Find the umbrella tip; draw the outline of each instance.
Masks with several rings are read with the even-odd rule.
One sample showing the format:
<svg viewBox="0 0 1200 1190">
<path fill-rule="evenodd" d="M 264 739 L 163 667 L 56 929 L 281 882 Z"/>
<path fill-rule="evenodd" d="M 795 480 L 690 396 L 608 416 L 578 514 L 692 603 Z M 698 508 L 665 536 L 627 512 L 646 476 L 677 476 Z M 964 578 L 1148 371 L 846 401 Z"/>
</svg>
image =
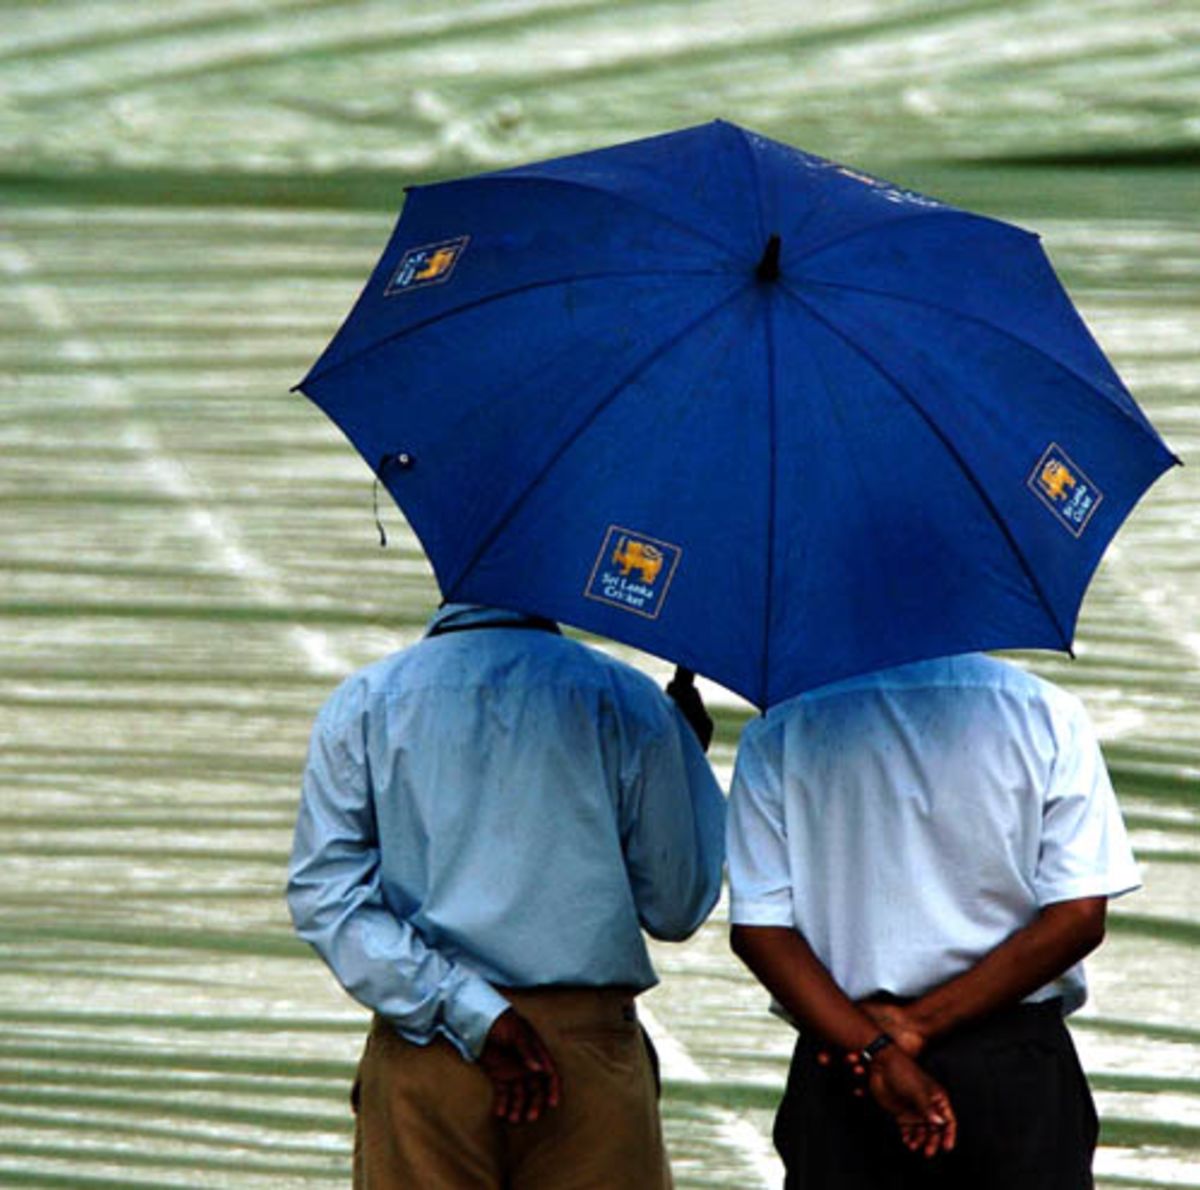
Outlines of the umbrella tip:
<svg viewBox="0 0 1200 1190">
<path fill-rule="evenodd" d="M 781 239 L 778 233 L 772 233 L 769 238 L 762 257 L 759 262 L 756 269 L 756 276 L 759 281 L 774 281 L 780 276 L 780 268 L 779 261 L 781 245 Z"/>
</svg>

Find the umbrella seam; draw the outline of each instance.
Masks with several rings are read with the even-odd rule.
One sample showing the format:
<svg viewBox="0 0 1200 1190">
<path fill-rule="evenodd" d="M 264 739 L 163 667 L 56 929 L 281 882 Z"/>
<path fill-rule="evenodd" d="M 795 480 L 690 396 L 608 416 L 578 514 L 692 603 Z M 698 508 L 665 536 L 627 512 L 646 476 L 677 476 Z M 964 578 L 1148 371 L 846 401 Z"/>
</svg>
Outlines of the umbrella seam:
<svg viewBox="0 0 1200 1190">
<path fill-rule="evenodd" d="M 763 610 L 762 641 L 759 706 L 766 707 L 771 691 L 769 686 L 772 612 L 775 572 L 777 504 L 778 500 L 778 475 L 777 424 L 778 416 L 775 332 L 775 302 L 769 294 L 766 299 L 764 332 L 766 346 L 769 456 L 767 538 L 766 583 L 766 605 Z"/>
<path fill-rule="evenodd" d="M 659 345 L 622 377 L 605 396 L 592 407 L 571 433 L 560 444 L 537 473 L 495 521 L 465 564 L 461 566 L 452 580 L 447 582 L 442 594 L 449 598 L 488 550 L 549 472 L 587 429 L 634 381 L 701 325 L 748 291 L 751 283 L 739 287 L 692 320 L 665 343 Z"/>
<path fill-rule="evenodd" d="M 805 284 L 863 294 L 929 309 L 960 321 L 965 321 L 987 329 L 1030 350 L 1074 378 L 1101 397 L 1119 413 L 1155 438 L 1161 437 L 1148 424 L 1125 407 L 1103 388 L 1066 362 L 1029 340 L 987 319 L 919 298 L 888 291 L 838 282 L 805 278 Z M 1095 340 L 1084 324 L 1084 329 L 1095 344 Z M 1132 401 L 1132 396 L 1122 386 L 1123 391 Z M 1096 349 L 1103 353 L 1097 342 Z"/>
<path fill-rule="evenodd" d="M 761 186 L 761 174 L 757 165 L 758 159 L 754 152 L 752 139 L 759 139 L 776 145 L 780 144 L 738 125 L 728 124 L 741 134 L 754 164 L 754 179 L 758 201 L 760 238 L 766 237 L 765 213 L 763 209 Z M 785 232 L 782 225 L 773 230 L 789 242 L 799 242 L 801 230 L 820 212 L 826 209 L 831 201 L 831 196 L 827 189 L 820 196 L 817 202 L 807 208 L 799 222 Z M 815 252 L 821 251 L 826 245 L 822 244 L 811 250 Z M 726 122 L 718 120 L 714 123 L 723 124 Z M 838 238 L 827 243 L 836 243 Z M 880 226 L 876 223 L 869 226 Z M 800 260 L 806 257 L 801 255 Z"/>
<path fill-rule="evenodd" d="M 644 212 L 663 223 L 676 228 L 696 238 L 730 253 L 736 258 L 738 251 L 736 247 L 702 231 L 651 206 L 615 192 L 605 187 L 576 180 L 532 173 L 514 172 L 501 175 L 482 175 L 439 184 L 443 186 L 453 186 L 464 184 L 475 186 L 509 183 L 538 183 L 559 185 L 602 195 L 616 202 Z"/>
<path fill-rule="evenodd" d="M 764 337 L 766 350 L 768 443 L 769 447 L 767 505 L 765 606 L 763 610 L 761 658 L 757 704 L 761 708 L 767 705 L 770 692 L 769 684 L 771 643 L 772 602 L 775 568 L 776 528 L 778 484 L 777 419 L 777 385 L 774 314 L 774 303 L 769 293 L 765 297 Z M 756 155 L 747 130 L 731 125 L 737 132 L 746 157 L 754 193 L 760 244 L 767 234 L 761 176 Z"/>
<path fill-rule="evenodd" d="M 318 370 L 316 368 L 294 387 L 293 391 L 304 391 L 306 385 L 317 382 L 384 347 L 438 323 L 494 302 L 538 289 L 584 281 L 681 276 L 710 276 L 719 277 L 735 275 L 719 270 L 686 270 L 611 271 L 571 275 L 532 282 L 487 295 L 432 316 L 385 336 L 347 357 Z"/>
<path fill-rule="evenodd" d="M 924 209 L 896 214 L 894 218 L 881 219 L 832 238 L 810 248 L 794 261 L 798 264 L 851 239 L 901 222 L 905 223 L 920 219 L 954 216 L 975 222 L 983 222 L 1037 241 L 1039 237 L 1034 233 L 1014 225 L 989 217 L 942 204 L 937 209 Z"/>
<path fill-rule="evenodd" d="M 978 496 L 1018 562 L 1040 604 L 1058 633 L 1064 650 L 1071 652 L 1071 638 L 1064 629 L 1028 561 L 999 512 L 938 423 L 904 385 L 888 371 L 877 358 L 846 335 L 835 325 L 824 317 L 798 293 L 785 283 L 782 287 L 804 310 L 864 360 L 904 398 L 941 442 L 965 479 Z"/>
<path fill-rule="evenodd" d="M 766 231 L 761 180 L 758 168 L 757 159 L 751 145 L 748 131 L 736 125 L 731 125 L 739 134 L 739 140 L 742 145 L 747 159 L 755 196 L 755 206 L 757 214 L 758 229 L 760 242 L 765 238 Z"/>
</svg>

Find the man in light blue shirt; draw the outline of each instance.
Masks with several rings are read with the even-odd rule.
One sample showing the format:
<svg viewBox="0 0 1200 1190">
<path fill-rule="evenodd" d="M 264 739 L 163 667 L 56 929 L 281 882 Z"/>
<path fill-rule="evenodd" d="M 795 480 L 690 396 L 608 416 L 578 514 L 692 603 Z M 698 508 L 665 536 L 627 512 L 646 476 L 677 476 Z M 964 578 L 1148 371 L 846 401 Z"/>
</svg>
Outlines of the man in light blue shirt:
<svg viewBox="0 0 1200 1190">
<path fill-rule="evenodd" d="M 718 897 L 723 853 L 723 800 L 697 740 L 679 710 L 639 671 L 563 636 L 548 622 L 474 605 L 447 605 L 434 617 L 425 640 L 353 675 L 329 698 L 314 725 L 290 870 L 288 898 L 296 930 L 319 951 L 347 992 L 378 1014 L 360 1067 L 355 1183 L 379 1187 L 502 1186 L 519 1166 L 523 1187 L 669 1186 L 649 1056 L 633 1010 L 633 996 L 657 982 L 641 933 L 681 941 L 702 923 Z"/>
</svg>

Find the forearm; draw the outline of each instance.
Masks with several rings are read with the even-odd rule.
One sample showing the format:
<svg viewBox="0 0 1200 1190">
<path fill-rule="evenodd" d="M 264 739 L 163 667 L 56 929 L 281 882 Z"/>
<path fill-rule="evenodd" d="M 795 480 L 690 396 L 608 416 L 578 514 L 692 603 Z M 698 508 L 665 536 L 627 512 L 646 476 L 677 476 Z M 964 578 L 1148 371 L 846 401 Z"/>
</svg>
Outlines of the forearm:
<svg viewBox="0 0 1200 1190">
<path fill-rule="evenodd" d="M 783 1008 L 799 1023 L 833 1045 L 848 1051 L 860 1050 L 880 1034 L 879 1026 L 842 991 L 802 935 L 789 927 L 735 926 L 731 930 L 731 947 Z"/>
<path fill-rule="evenodd" d="M 409 1040 L 423 1044 L 439 1034 L 446 1036 L 466 1059 L 478 1056 L 492 1023 L 509 1003 L 485 981 L 428 946 L 410 924 L 397 919 L 383 906 L 360 905 L 344 913 L 330 905 L 315 914 L 307 911 L 302 900 L 293 902 L 297 933 L 316 950 L 345 990 L 358 1002 L 389 1019 Z"/>
<path fill-rule="evenodd" d="M 467 1058 L 479 1054 L 493 1020 L 509 1005 L 486 981 L 429 946 L 414 925 L 391 912 L 383 894 L 372 790 L 362 758 L 351 745 L 357 736 L 343 729 L 331 729 L 325 721 L 329 703 L 314 726 L 289 864 L 287 898 L 296 932 L 317 951 L 346 991 L 362 1004 L 388 1018 L 412 1040 L 424 1043 L 440 1032 Z"/>
<path fill-rule="evenodd" d="M 804 1027 L 845 1052 L 877 1103 L 898 1122 L 904 1146 L 927 1157 L 954 1148 L 957 1128 L 954 1110 L 945 1091 L 898 1046 L 887 1046 L 870 1065 L 858 1054 L 880 1034 L 880 1026 L 842 991 L 803 937 L 790 927 L 733 926 L 731 946 L 774 997 Z"/>
<path fill-rule="evenodd" d="M 905 1015 L 926 1041 L 948 1032 L 962 1024 L 1018 1002 L 1063 973 L 1099 945 L 1104 933 L 1106 898 L 1096 896 L 1047 906 L 1030 924 L 1016 932 L 973 967 L 922 996 L 905 1010 Z"/>
<path fill-rule="evenodd" d="M 287 898 L 296 933 L 316 950 L 345 990 L 358 1002 L 387 1018 L 413 1042 L 427 1042 L 440 1032 L 466 1057 L 478 1056 L 492 1022 L 509 1005 L 488 983 L 430 946 L 412 924 L 389 911 L 379 885 L 378 856 L 374 849 L 341 839 L 316 837 L 305 828 L 308 816 L 302 815 L 290 867 Z"/>
</svg>

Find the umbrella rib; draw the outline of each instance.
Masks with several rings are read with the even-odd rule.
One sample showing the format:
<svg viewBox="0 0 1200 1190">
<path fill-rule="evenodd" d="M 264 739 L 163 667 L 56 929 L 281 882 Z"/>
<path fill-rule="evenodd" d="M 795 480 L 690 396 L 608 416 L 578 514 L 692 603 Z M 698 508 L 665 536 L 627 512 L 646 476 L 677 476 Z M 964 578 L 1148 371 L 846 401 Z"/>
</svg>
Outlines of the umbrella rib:
<svg viewBox="0 0 1200 1190">
<path fill-rule="evenodd" d="M 763 610 L 763 622 L 762 665 L 760 677 L 761 706 L 766 706 L 771 692 L 769 688 L 772 608 L 775 574 L 776 550 L 776 526 L 778 491 L 777 374 L 775 323 L 775 302 L 768 297 L 764 321 L 768 390 L 769 477 L 767 531 L 766 590 L 766 605 Z"/>
<path fill-rule="evenodd" d="M 936 421 L 906 387 L 873 355 L 846 335 L 790 286 L 783 282 L 782 289 L 812 317 L 862 359 L 901 395 L 943 445 L 1003 536 L 1048 618 L 1058 633 L 1064 650 L 1071 651 L 1071 642 L 1029 562 L 994 504 L 972 473 L 961 455 Z"/>
<path fill-rule="evenodd" d="M 766 236 L 761 179 L 756 156 L 750 142 L 750 133 L 738 126 L 734 126 L 739 134 L 739 142 L 743 147 L 755 193 L 758 222 L 759 241 L 762 242 Z"/>
<path fill-rule="evenodd" d="M 564 438 L 537 472 L 501 513 L 467 560 L 442 590 L 448 599 L 516 515 L 524 503 L 558 461 L 608 406 L 640 376 L 698 328 L 747 291 L 754 283 L 740 286 L 703 312 L 640 360 L 592 407 L 571 433 Z"/>
<path fill-rule="evenodd" d="M 805 278 L 805 285 L 841 290 L 894 301 L 935 311 L 953 319 L 986 328 L 1000 336 L 1018 344 L 1046 360 L 1102 397 L 1119 412 L 1143 429 L 1147 428 L 1140 419 L 1079 371 L 1040 346 L 989 320 L 930 301 L 890 291 L 837 282 Z"/>
<path fill-rule="evenodd" d="M 894 218 L 878 220 L 826 240 L 806 250 L 793 264 L 798 264 L 822 253 L 828 249 L 860 236 L 897 223 L 907 223 L 915 220 L 953 216 L 969 220 L 989 223 L 1037 240 L 1035 234 L 991 218 L 940 204 L 936 207 L 898 213 Z"/>
<path fill-rule="evenodd" d="M 447 310 L 389 334 L 350 355 L 306 376 L 292 391 L 303 390 L 305 385 L 321 380 L 382 348 L 438 323 L 483 306 L 526 292 L 584 281 L 658 277 L 695 276 L 728 276 L 720 269 L 676 269 L 672 270 L 622 270 L 602 271 L 586 274 L 574 274 L 527 283 L 490 294 Z"/>
<path fill-rule="evenodd" d="M 646 213 L 663 223 L 676 228 L 695 238 L 736 256 L 736 249 L 722 240 L 633 198 L 599 185 L 590 184 L 579 180 L 546 175 L 513 172 L 506 174 L 461 179 L 463 183 L 469 183 L 473 185 L 511 183 L 529 183 L 550 184 L 584 190 L 590 193 L 599 194 L 613 201 Z"/>
<path fill-rule="evenodd" d="M 764 327 L 767 373 L 767 407 L 769 458 L 767 505 L 765 606 L 763 610 L 761 661 L 759 680 L 759 704 L 765 706 L 769 697 L 772 595 L 774 587 L 778 482 L 777 435 L 777 385 L 774 312 L 774 303 L 768 291 L 764 321 Z M 760 243 L 767 235 L 761 175 L 756 155 L 747 132 L 739 127 L 739 141 L 743 147 L 754 192 Z"/>
</svg>

